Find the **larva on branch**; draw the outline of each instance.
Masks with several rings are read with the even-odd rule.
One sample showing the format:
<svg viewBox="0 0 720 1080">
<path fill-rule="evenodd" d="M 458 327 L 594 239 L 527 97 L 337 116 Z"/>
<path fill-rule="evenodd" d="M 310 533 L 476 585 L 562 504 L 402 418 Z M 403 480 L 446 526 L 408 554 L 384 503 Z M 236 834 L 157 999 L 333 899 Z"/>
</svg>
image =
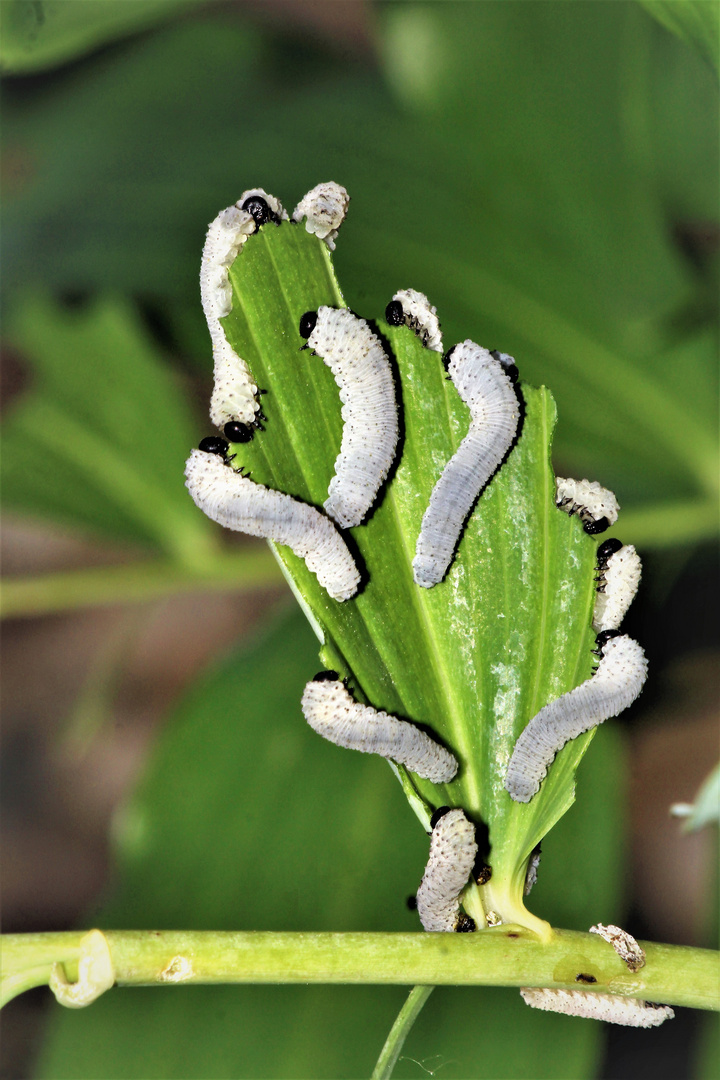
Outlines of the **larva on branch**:
<svg viewBox="0 0 720 1080">
<path fill-rule="evenodd" d="M 257 387 L 245 361 L 237 355 L 228 342 L 220 319 L 228 315 L 232 307 L 232 291 L 229 280 L 229 269 L 249 235 L 266 222 L 280 223 L 287 215 L 278 200 L 261 189 L 251 189 L 243 193 L 237 203 L 221 211 L 209 226 L 203 250 L 200 275 L 201 301 L 212 343 L 214 362 L 214 388 L 211 396 L 210 415 L 213 424 L 222 430 L 228 422 L 238 422 L 246 426 L 255 425 L 259 406 L 255 398 Z"/>
<path fill-rule="evenodd" d="M 633 936 L 619 927 L 612 924 L 604 925 L 600 923 L 591 927 L 589 932 L 600 936 L 612 946 L 617 954 L 626 964 L 630 971 L 636 972 L 646 965 L 646 954 Z"/>
<path fill-rule="evenodd" d="M 324 241 L 331 251 L 335 251 L 335 240 L 346 215 L 350 199 L 347 189 L 334 182 L 325 182 L 317 185 L 307 193 L 294 209 L 292 216 L 293 222 L 299 222 L 304 218 L 307 232 L 315 235 Z"/>
<path fill-rule="evenodd" d="M 308 345 L 329 367 L 339 388 L 342 406 L 343 432 L 340 452 L 335 463 L 335 474 L 329 484 L 329 494 L 324 506 L 328 514 L 344 528 L 359 525 L 366 516 L 394 460 L 398 437 L 398 421 L 394 382 L 389 360 L 380 340 L 365 321 L 346 309 L 320 307 L 318 311 L 305 313 L 300 320 L 300 334 L 307 339 Z"/>
<path fill-rule="evenodd" d="M 579 480 L 556 477 L 556 505 L 570 515 L 577 514 L 581 521 L 585 532 L 591 535 L 603 532 L 617 521 L 620 508 L 614 493 L 603 487 L 597 482 L 591 482 L 587 479 Z"/>
<path fill-rule="evenodd" d="M 441 581 L 447 572 L 464 523 L 478 497 L 507 453 L 516 435 L 520 412 L 514 385 L 502 362 L 485 349 L 467 340 L 452 349 L 445 359 L 448 372 L 461 397 L 471 410 L 470 430 L 455 454 L 446 465 L 432 492 L 429 504 L 424 514 L 413 561 L 414 580 L 420 586 L 429 588 Z"/>
<path fill-rule="evenodd" d="M 632 639 L 624 635 L 616 635 L 602 641 L 600 662 L 593 676 L 577 687 L 544 707 L 533 717 L 520 735 L 515 745 L 506 774 L 504 786 L 515 801 L 528 802 L 538 790 L 555 756 L 567 742 L 626 709 L 639 695 L 647 675 L 647 662 L 642 648 Z"/>
<path fill-rule="evenodd" d="M 443 353 L 442 337 L 436 309 L 424 294 L 413 289 L 397 291 L 386 308 L 385 316 L 389 325 L 396 326 L 407 325 L 418 337 L 425 348 Z"/>
<path fill-rule="evenodd" d="M 521 988 L 520 993 L 526 1003 L 533 1008 L 587 1018 L 592 1018 L 619 1025 L 642 1028 L 657 1027 L 666 1020 L 674 1017 L 674 1010 L 668 1006 L 652 1004 L 637 998 L 595 993 L 586 991 L 531 988 Z"/>
<path fill-rule="evenodd" d="M 458 929 L 460 901 L 460 895 L 467 884 L 473 869 L 478 849 L 475 837 L 475 828 L 460 809 L 453 809 L 446 812 L 434 823 L 431 836 L 429 859 L 416 897 L 418 913 L 425 931 L 453 931 Z"/>
<path fill-rule="evenodd" d="M 637 592 L 641 577 L 642 567 L 640 558 L 633 544 L 624 546 L 618 541 L 609 540 L 598 548 L 598 586 L 593 617 L 593 629 L 597 632 L 618 628 Z"/>
<path fill-rule="evenodd" d="M 228 447 L 212 450 L 207 447 L 208 440 L 203 440 L 202 449 L 192 451 L 185 468 L 186 485 L 197 506 L 211 519 L 226 528 L 271 540 L 289 546 L 297 556 L 301 557 L 333 599 L 343 601 L 353 596 L 358 588 L 360 577 L 357 567 L 341 536 L 332 522 L 315 508 L 284 493 L 272 490 L 254 482 L 233 469 L 226 459 Z"/>
<path fill-rule="evenodd" d="M 302 699 L 302 710 L 307 722 L 316 732 L 336 745 L 366 753 L 373 753 L 400 763 L 420 776 L 435 783 L 448 783 L 456 774 L 458 765 L 454 756 L 413 724 L 356 702 L 335 671 L 323 671 L 306 685 Z"/>
</svg>

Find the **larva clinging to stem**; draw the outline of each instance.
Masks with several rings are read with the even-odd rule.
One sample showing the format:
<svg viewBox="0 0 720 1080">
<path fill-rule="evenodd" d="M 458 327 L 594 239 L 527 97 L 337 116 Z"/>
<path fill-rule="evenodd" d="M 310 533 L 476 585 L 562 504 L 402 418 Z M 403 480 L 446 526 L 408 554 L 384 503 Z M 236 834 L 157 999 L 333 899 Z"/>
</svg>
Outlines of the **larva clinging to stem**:
<svg viewBox="0 0 720 1080">
<path fill-rule="evenodd" d="M 204 439 L 204 449 L 193 450 L 186 464 L 186 485 L 195 503 L 212 520 L 230 529 L 271 540 L 288 546 L 302 559 L 334 600 L 343 601 L 353 596 L 358 588 L 360 576 L 354 561 L 341 536 L 332 522 L 315 508 L 288 495 L 257 484 L 233 469 L 227 460 L 228 446 L 210 449 Z"/>
<path fill-rule="evenodd" d="M 471 419 L 469 431 L 455 454 L 446 465 L 432 492 L 429 504 L 424 514 L 413 561 L 414 581 L 428 589 L 441 581 L 447 572 L 464 523 L 476 500 L 511 447 L 517 431 L 520 412 L 516 391 L 502 361 L 469 339 L 447 353 L 447 370 L 460 395 L 470 409 Z"/>
<path fill-rule="evenodd" d="M 451 809 L 443 814 L 434 825 L 431 836 L 429 859 L 416 897 L 418 913 L 425 931 L 453 931 L 457 929 L 461 894 L 472 872 L 478 849 L 475 837 L 475 829 L 461 809 Z"/>
<path fill-rule="evenodd" d="M 456 775 L 458 764 L 453 755 L 413 724 L 356 702 L 336 672 L 326 671 L 320 673 L 306 685 L 302 700 L 302 710 L 309 725 L 320 735 L 337 745 L 367 753 L 374 753 L 401 763 L 420 776 L 435 783 L 448 783 Z"/>
<path fill-rule="evenodd" d="M 517 740 L 508 766 L 504 787 L 515 801 L 528 802 L 538 790 L 555 756 L 567 742 L 626 709 L 639 695 L 647 675 L 647 662 L 642 649 L 632 638 L 609 631 L 602 642 L 600 662 L 593 676 L 577 687 L 544 707 L 529 722 Z"/>
<path fill-rule="evenodd" d="M 227 339 L 220 320 L 231 312 L 232 304 L 232 291 L 229 280 L 229 269 L 245 242 L 260 226 L 269 222 L 279 224 L 287 215 L 278 200 L 261 189 L 250 189 L 242 194 L 237 203 L 221 211 L 209 225 L 202 255 L 200 276 L 201 300 L 212 343 L 214 362 L 214 384 L 210 406 L 211 421 L 221 430 L 230 422 L 238 422 L 246 426 L 256 425 L 256 414 L 261 410 L 256 399 L 257 387 L 246 363 L 233 349 Z"/>
<path fill-rule="evenodd" d="M 340 452 L 335 463 L 335 474 L 330 482 L 328 497 L 324 504 L 327 513 L 344 528 L 356 526 L 362 522 L 376 498 L 378 491 L 394 460 L 399 432 L 395 390 L 390 363 L 380 340 L 365 321 L 346 309 L 320 307 L 317 312 L 306 312 L 300 320 L 300 332 L 310 347 L 330 368 L 339 387 L 342 406 L 343 432 Z"/>
</svg>

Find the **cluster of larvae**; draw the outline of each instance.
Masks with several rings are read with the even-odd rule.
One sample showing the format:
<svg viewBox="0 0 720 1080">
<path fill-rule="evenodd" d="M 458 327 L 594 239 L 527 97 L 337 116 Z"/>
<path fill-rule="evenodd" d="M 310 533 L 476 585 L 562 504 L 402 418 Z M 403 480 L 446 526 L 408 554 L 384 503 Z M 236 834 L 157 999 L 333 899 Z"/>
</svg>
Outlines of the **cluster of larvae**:
<svg viewBox="0 0 720 1080">
<path fill-rule="evenodd" d="M 301 316 L 299 337 L 333 372 L 342 405 L 343 435 L 323 511 L 290 496 L 254 482 L 234 465 L 229 446 L 250 441 L 262 427 L 261 394 L 245 361 L 229 345 L 220 321 L 233 307 L 228 270 L 249 237 L 264 225 L 305 222 L 305 228 L 333 249 L 350 200 L 344 188 L 330 181 L 314 188 L 299 202 L 290 219 L 278 200 L 260 189 L 247 191 L 210 224 L 202 257 L 201 296 L 213 346 L 215 379 L 209 415 L 224 436 L 205 438 L 186 464 L 186 484 L 196 504 L 212 519 L 225 527 L 287 545 L 302 559 L 334 600 L 342 602 L 356 595 L 361 575 L 339 530 L 360 526 L 373 506 L 396 457 L 399 433 L 397 399 L 391 364 L 381 340 L 366 321 L 344 308 L 320 307 Z M 423 518 L 412 565 L 415 584 L 428 589 L 442 581 L 451 565 L 463 527 L 478 497 L 510 451 L 517 437 L 520 411 L 514 358 L 466 340 L 445 353 L 436 310 L 422 293 L 409 289 L 397 292 L 385 310 L 389 325 L 411 327 L 426 348 L 439 354 L 449 377 L 470 411 L 469 431 L 437 479 Z M 505 788 L 513 800 L 527 803 L 537 792 L 556 754 L 568 741 L 626 709 L 639 694 L 648 672 L 642 648 L 618 629 L 639 585 L 641 566 L 635 549 L 610 539 L 598 547 L 597 594 L 593 620 L 599 663 L 591 679 L 542 708 L 518 738 L 506 773 Z M 315 731 L 339 746 L 378 754 L 439 785 L 451 782 L 459 765 L 453 754 L 412 723 L 355 701 L 336 671 L 323 671 L 307 684 L 301 701 L 305 718 Z M 474 931 L 475 921 L 461 913 L 461 896 L 473 874 L 478 854 L 474 826 L 460 808 L 441 807 L 432 818 L 429 860 L 417 896 L 417 910 L 427 931 Z M 556 506 L 579 517 L 587 534 L 595 535 L 616 522 L 619 508 L 614 495 L 594 482 L 557 478 Z M 522 991 L 529 1004 L 607 1018 L 609 997 L 573 991 Z M 660 1013 L 638 1002 L 641 1027 L 660 1022 Z M 537 871 L 537 856 L 527 871 L 530 885 Z M 601 1001 L 596 1013 L 580 997 Z M 552 1005 L 547 995 L 566 993 Z"/>
<path fill-rule="evenodd" d="M 323 513 L 288 495 L 255 483 L 233 466 L 228 444 L 248 442 L 263 425 L 258 388 L 246 363 L 230 346 L 220 321 L 233 307 L 228 270 L 250 236 L 261 226 L 291 221 L 277 199 L 258 188 L 244 192 L 236 204 L 222 211 L 210 225 L 202 257 L 201 296 L 213 346 L 214 384 L 210 408 L 211 420 L 226 436 L 204 439 L 185 466 L 187 485 L 195 502 L 209 517 L 226 527 L 286 544 L 301 558 L 333 599 L 342 602 L 357 594 L 360 575 L 340 531 L 362 525 L 372 507 L 397 455 L 399 431 L 397 399 L 391 364 L 381 340 L 366 321 L 346 309 L 323 306 L 302 316 L 298 331 L 308 347 L 331 368 L 342 404 L 343 434 Z M 465 341 L 442 356 L 442 339 L 436 312 L 423 294 L 409 288 L 396 293 L 385 312 L 391 325 L 409 325 L 427 348 L 440 354 L 448 375 L 472 413 L 468 433 L 439 476 L 421 523 L 413 565 L 414 582 L 427 589 L 439 583 L 448 571 L 465 522 L 477 498 L 507 454 L 517 434 L 520 411 L 514 384 L 517 374 L 512 358 Z M 345 189 L 331 182 L 318 185 L 301 200 L 291 217 L 333 248 L 350 200 Z"/>
</svg>

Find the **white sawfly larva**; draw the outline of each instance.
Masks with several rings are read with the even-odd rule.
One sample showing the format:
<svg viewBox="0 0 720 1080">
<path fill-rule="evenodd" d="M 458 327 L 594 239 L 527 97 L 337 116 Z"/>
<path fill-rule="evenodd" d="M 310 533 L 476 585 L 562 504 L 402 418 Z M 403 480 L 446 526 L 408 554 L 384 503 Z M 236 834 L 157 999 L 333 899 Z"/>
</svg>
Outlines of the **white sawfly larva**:
<svg viewBox="0 0 720 1080">
<path fill-rule="evenodd" d="M 289 546 L 297 556 L 301 557 L 333 599 L 343 601 L 353 596 L 358 588 L 360 577 L 357 567 L 340 534 L 332 522 L 315 508 L 288 495 L 255 483 L 232 468 L 225 455 L 229 447 L 204 450 L 209 441 L 203 441 L 201 449 L 192 451 L 185 468 L 186 485 L 197 506 L 211 519 L 226 528 L 271 540 Z M 218 445 L 225 440 L 213 439 Z"/>
<path fill-rule="evenodd" d="M 586 1018 L 602 1020 L 606 1022 L 630 1027 L 645 1028 L 657 1027 L 666 1020 L 674 1018 L 674 1010 L 668 1006 L 654 1004 L 637 998 L 595 993 L 587 991 L 528 988 L 521 988 L 520 992 L 524 1001 L 533 1008 Z"/>
<path fill-rule="evenodd" d="M 515 745 L 506 774 L 504 786 L 515 801 L 528 802 L 538 790 L 555 756 L 567 742 L 626 709 L 639 695 L 647 675 L 647 662 L 642 648 L 631 638 L 609 630 L 601 646 L 601 659 L 593 676 L 577 687 L 544 707 L 533 717 L 520 735 Z"/>
<path fill-rule="evenodd" d="M 433 490 L 424 515 L 413 561 L 414 580 L 420 586 L 430 588 L 442 580 L 452 560 L 462 527 L 476 500 L 509 450 L 516 435 L 520 412 L 514 385 L 502 362 L 485 349 L 467 339 L 450 351 L 447 367 L 451 379 L 471 413 L 470 429 L 457 451 L 447 464 Z"/>
<path fill-rule="evenodd" d="M 300 222 L 304 217 L 306 231 L 324 241 L 331 251 L 335 251 L 335 240 L 346 215 L 350 199 L 347 189 L 334 182 L 325 182 L 317 185 L 306 194 L 294 209 L 292 216 L 293 222 Z"/>
<path fill-rule="evenodd" d="M 336 671 L 323 671 L 306 685 L 302 699 L 302 710 L 309 725 L 319 734 L 338 746 L 379 755 L 405 765 L 409 770 L 434 783 L 448 783 L 456 775 L 458 763 L 452 754 L 411 723 L 355 701 Z"/>
<path fill-rule="evenodd" d="M 214 385 L 210 405 L 210 420 L 222 430 L 228 422 L 238 422 L 247 426 L 256 426 L 256 415 L 261 408 L 255 397 L 257 389 L 247 364 L 232 348 L 219 320 L 228 315 L 232 307 L 232 291 L 229 280 L 229 270 L 244 243 L 262 224 L 287 220 L 287 214 L 277 199 L 260 189 L 250 189 L 242 194 L 237 203 L 221 211 L 209 226 L 202 255 L 200 276 L 201 300 L 212 343 L 214 363 Z"/>
<path fill-rule="evenodd" d="M 407 325 L 418 337 L 424 347 L 442 353 L 443 345 L 436 307 L 432 306 L 424 294 L 413 289 L 407 289 L 396 292 L 386 308 L 385 317 L 389 325 L 396 326 Z"/>
<path fill-rule="evenodd" d="M 641 577 L 642 567 L 640 558 L 634 546 L 630 545 L 623 546 L 619 541 L 608 541 L 598 549 L 598 587 L 593 616 L 593 629 L 597 632 L 618 628 L 637 592 Z"/>
<path fill-rule="evenodd" d="M 460 809 L 450 809 L 443 813 L 438 821 L 434 814 L 428 862 L 416 896 L 417 908 L 423 927 L 426 931 L 451 932 L 459 928 L 460 895 L 467 884 L 473 869 L 478 849 L 475 837 L 475 828 Z"/>
<path fill-rule="evenodd" d="M 395 390 L 390 362 L 379 339 L 367 322 L 346 309 L 320 307 L 317 312 L 306 312 L 300 320 L 300 334 L 307 339 L 307 344 L 329 367 L 339 387 L 342 406 L 343 431 L 340 452 L 335 463 L 335 474 L 330 482 L 325 510 L 343 529 L 359 525 L 368 512 L 394 460 L 399 432 Z"/>
<path fill-rule="evenodd" d="M 597 482 L 591 482 L 587 479 L 579 480 L 556 477 L 556 506 L 570 515 L 578 514 L 586 533 L 592 535 L 603 532 L 617 521 L 620 507 L 613 492 L 603 487 Z"/>
<path fill-rule="evenodd" d="M 626 964 L 630 971 L 636 972 L 646 965 L 646 954 L 633 936 L 619 927 L 612 924 L 604 925 L 600 923 L 591 927 L 589 932 L 600 936 L 612 946 L 617 954 Z"/>
</svg>

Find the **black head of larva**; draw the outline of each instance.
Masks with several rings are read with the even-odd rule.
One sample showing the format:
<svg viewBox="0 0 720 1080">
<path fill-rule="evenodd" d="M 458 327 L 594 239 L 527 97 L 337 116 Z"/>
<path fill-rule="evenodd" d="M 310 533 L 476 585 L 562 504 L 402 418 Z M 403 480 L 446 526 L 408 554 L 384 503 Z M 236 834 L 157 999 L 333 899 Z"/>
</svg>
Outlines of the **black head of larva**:
<svg viewBox="0 0 720 1080">
<path fill-rule="evenodd" d="M 251 195 L 243 203 L 241 209 L 250 214 L 253 218 L 257 228 L 271 221 L 276 224 L 280 224 L 280 220 L 276 214 L 271 210 L 266 200 L 258 195 Z"/>
<path fill-rule="evenodd" d="M 446 352 L 442 357 L 442 362 L 445 369 L 447 371 L 451 362 L 455 347 L 453 347 Z"/>
<path fill-rule="evenodd" d="M 199 451 L 218 455 L 223 457 L 227 457 L 229 449 L 229 445 L 226 440 L 218 436 L 209 436 L 201 440 L 198 447 Z"/>
<path fill-rule="evenodd" d="M 606 644 L 612 639 L 621 636 L 621 631 L 617 629 L 608 629 L 597 634 L 596 639 L 596 647 L 594 651 L 598 656 L 602 656 Z"/>
<path fill-rule="evenodd" d="M 254 431 L 249 426 L 237 421 L 230 421 L 224 425 L 223 431 L 227 439 L 232 443 L 246 443 L 252 440 L 254 436 Z"/>
<path fill-rule="evenodd" d="M 463 913 L 458 918 L 455 928 L 455 932 L 462 933 L 467 933 L 476 931 L 477 928 L 474 919 L 468 915 Z"/>
<path fill-rule="evenodd" d="M 316 326 L 318 315 L 317 311 L 308 311 L 302 315 L 299 324 L 299 329 L 300 335 L 304 338 L 309 338 Z"/>
<path fill-rule="evenodd" d="M 312 681 L 316 682 L 335 681 L 339 681 L 340 677 L 338 672 L 333 670 L 325 670 L 318 673 L 313 677 Z"/>
<path fill-rule="evenodd" d="M 610 538 L 602 543 L 597 550 L 597 561 L 599 566 L 605 567 L 611 556 L 621 549 L 623 546 L 622 542 L 616 538 Z"/>
<path fill-rule="evenodd" d="M 430 821 L 431 829 L 434 829 L 438 823 L 451 809 L 449 806 L 444 806 L 435 810 Z"/>
<path fill-rule="evenodd" d="M 403 308 L 401 302 L 393 299 L 387 306 L 385 312 L 385 319 L 388 324 L 397 327 L 405 324 L 405 317 Z"/>
<path fill-rule="evenodd" d="M 590 535 L 595 535 L 606 531 L 610 524 L 609 520 L 604 516 L 596 520 L 590 518 L 583 520 L 583 528 L 586 533 Z"/>
<path fill-rule="evenodd" d="M 513 383 L 517 383 L 519 376 L 519 372 L 516 364 L 514 363 L 503 362 L 502 356 L 508 354 L 502 354 L 499 350 L 490 350 L 490 354 L 495 360 L 501 364 L 503 371 L 511 381 Z M 507 357 L 508 361 L 513 358 Z"/>
</svg>

